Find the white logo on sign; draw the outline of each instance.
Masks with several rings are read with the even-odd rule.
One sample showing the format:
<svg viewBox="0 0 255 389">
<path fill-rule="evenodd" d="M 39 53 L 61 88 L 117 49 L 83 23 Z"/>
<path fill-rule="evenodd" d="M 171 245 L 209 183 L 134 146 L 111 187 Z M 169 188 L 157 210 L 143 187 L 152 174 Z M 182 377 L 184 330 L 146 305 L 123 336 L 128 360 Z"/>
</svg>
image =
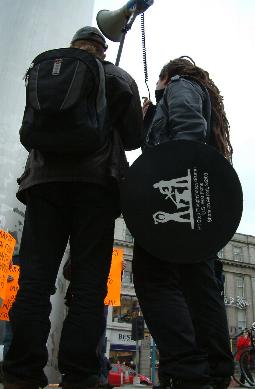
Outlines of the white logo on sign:
<svg viewBox="0 0 255 389">
<path fill-rule="evenodd" d="M 192 202 L 191 183 L 191 177 L 189 168 L 188 172 L 187 176 L 182 177 L 169 180 L 169 181 L 162 180 L 154 184 L 153 187 L 159 189 L 161 194 L 166 195 L 165 200 L 171 200 L 175 205 L 178 211 L 179 212 L 169 213 L 163 211 L 159 211 L 153 214 L 154 224 L 165 223 L 169 221 L 174 221 L 184 223 L 190 223 L 192 229 L 194 229 L 194 222 Z"/>
</svg>

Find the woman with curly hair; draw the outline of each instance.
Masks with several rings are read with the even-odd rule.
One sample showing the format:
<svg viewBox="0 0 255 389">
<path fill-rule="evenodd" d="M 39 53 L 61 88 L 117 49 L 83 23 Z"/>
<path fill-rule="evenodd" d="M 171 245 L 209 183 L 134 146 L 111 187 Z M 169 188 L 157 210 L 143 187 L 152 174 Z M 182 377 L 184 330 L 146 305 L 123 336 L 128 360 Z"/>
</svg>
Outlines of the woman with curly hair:
<svg viewBox="0 0 255 389">
<path fill-rule="evenodd" d="M 230 348 L 227 322 L 225 308 L 221 293 L 215 274 L 215 263 L 218 254 L 193 263 L 187 258 L 187 263 L 178 264 L 172 257 L 169 263 L 153 256 L 135 243 L 133 264 L 134 280 L 136 291 L 145 320 L 159 350 L 160 356 L 160 366 L 159 370 L 160 386 L 178 389 L 227 389 L 233 370 L 233 360 Z M 218 89 L 209 76 L 208 72 L 197 66 L 190 57 L 181 57 L 171 61 L 162 68 L 156 88 L 156 108 L 148 100 L 144 104 L 144 122 L 146 135 L 145 139 L 144 150 L 153 147 L 170 140 L 190 140 L 208 144 L 214 147 L 227 159 L 231 162 L 232 152 L 229 136 L 229 124 L 224 110 L 223 99 Z M 171 257 L 171 241 L 169 241 L 169 257 Z"/>
</svg>

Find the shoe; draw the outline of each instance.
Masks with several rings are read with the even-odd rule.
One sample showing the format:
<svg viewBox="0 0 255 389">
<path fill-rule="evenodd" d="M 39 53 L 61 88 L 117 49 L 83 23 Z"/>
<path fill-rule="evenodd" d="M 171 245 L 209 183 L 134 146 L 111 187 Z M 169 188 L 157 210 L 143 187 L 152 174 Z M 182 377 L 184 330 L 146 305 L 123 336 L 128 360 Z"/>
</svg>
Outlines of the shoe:
<svg viewBox="0 0 255 389">
<path fill-rule="evenodd" d="M 3 388 L 6 389 L 41 389 L 35 384 L 30 383 L 26 382 L 14 383 L 9 383 L 5 382 Z"/>
</svg>

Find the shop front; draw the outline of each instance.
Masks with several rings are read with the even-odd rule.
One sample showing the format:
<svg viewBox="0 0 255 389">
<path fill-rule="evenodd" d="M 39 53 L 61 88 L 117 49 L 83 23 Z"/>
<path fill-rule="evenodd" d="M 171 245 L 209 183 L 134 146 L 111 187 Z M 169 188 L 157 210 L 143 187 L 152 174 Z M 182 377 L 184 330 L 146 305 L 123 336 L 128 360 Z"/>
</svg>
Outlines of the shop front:
<svg viewBox="0 0 255 389">
<path fill-rule="evenodd" d="M 126 330 L 112 329 L 111 330 L 109 335 L 110 339 L 110 343 L 109 358 L 111 363 L 124 363 L 129 365 L 130 363 L 135 361 L 136 357 L 136 343 L 131 338 L 131 328 Z"/>
</svg>

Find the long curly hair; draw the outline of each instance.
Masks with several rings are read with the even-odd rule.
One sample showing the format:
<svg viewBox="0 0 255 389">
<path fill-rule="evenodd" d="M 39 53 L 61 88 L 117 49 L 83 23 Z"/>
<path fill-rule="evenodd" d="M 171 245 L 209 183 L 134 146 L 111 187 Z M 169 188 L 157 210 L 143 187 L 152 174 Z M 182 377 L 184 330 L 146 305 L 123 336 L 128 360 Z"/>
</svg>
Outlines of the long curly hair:
<svg viewBox="0 0 255 389">
<path fill-rule="evenodd" d="M 161 80 L 163 79 L 169 82 L 172 77 L 176 75 L 182 75 L 190 77 L 207 88 L 211 102 L 211 115 L 212 135 L 209 143 L 215 147 L 232 163 L 232 159 L 233 149 L 230 142 L 229 125 L 224 108 L 223 99 L 219 90 L 209 76 L 208 72 L 197 66 L 191 58 L 187 56 L 182 56 L 167 63 L 162 69 L 159 76 Z"/>
</svg>

